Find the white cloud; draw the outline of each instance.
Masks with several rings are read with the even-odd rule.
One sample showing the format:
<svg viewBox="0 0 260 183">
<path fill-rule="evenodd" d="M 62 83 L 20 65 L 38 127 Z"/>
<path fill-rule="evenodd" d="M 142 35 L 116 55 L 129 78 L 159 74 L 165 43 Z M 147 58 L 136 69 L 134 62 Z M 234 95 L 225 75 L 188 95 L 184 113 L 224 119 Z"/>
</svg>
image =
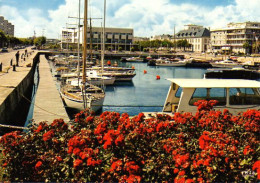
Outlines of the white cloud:
<svg viewBox="0 0 260 183">
<path fill-rule="evenodd" d="M 260 6 L 260 0 L 235 0 L 235 2 L 227 6 L 208 7 L 189 3 L 185 3 L 178 5 L 173 4 L 168 0 L 158 0 L 154 1 L 148 0 L 114 0 L 112 1 L 107 1 L 107 8 L 106 25 L 109 27 L 115 27 L 134 28 L 135 36 L 151 36 L 157 34 L 173 34 L 174 25 L 176 25 L 176 31 L 181 30 L 185 24 L 199 24 L 208 27 L 214 28 L 225 27 L 227 23 L 231 22 L 260 21 L 260 12 L 258 9 Z M 36 30 L 37 35 L 41 35 L 44 28 L 45 30 L 45 36 L 53 38 L 57 38 L 61 31 L 62 27 L 66 27 L 66 23 L 77 23 L 77 19 L 68 19 L 68 16 L 78 16 L 78 1 L 72 0 L 66 0 L 65 4 L 61 5 L 55 10 L 49 10 L 47 16 L 44 16 L 42 11 L 39 9 L 29 9 L 24 17 L 21 17 L 22 13 L 14 7 L 0 6 L 0 12 L 15 25 L 15 32 L 17 37 L 25 37 L 32 36 L 34 30 Z M 103 0 L 93 0 L 90 2 L 89 13 L 91 17 L 98 18 L 103 17 Z M 100 26 L 101 22 L 100 20 L 93 20 L 94 26 Z M 83 0 L 81 0 L 82 5 L 81 6 L 83 9 Z M 81 10 L 81 16 L 83 16 L 83 10 Z"/>
</svg>

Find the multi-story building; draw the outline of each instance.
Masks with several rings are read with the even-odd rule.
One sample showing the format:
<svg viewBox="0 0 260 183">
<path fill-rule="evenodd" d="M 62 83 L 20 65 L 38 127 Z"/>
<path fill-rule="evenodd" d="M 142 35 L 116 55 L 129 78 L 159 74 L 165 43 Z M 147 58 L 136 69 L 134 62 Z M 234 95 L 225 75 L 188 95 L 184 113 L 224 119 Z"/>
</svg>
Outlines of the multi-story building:
<svg viewBox="0 0 260 183">
<path fill-rule="evenodd" d="M 127 28 L 105 28 L 105 46 L 107 50 L 109 47 L 113 50 L 117 50 L 121 47 L 124 50 L 129 50 L 131 46 L 133 43 L 133 33 L 134 33 L 133 29 Z M 101 27 L 92 27 L 91 30 L 88 27 L 88 33 L 87 35 L 88 39 L 87 43 L 89 47 L 90 43 L 91 41 L 92 43 L 92 47 L 95 49 L 101 49 L 102 41 L 102 37 L 103 28 Z M 62 33 L 61 42 L 62 48 L 67 48 L 68 45 L 74 45 L 78 44 L 78 36 L 77 29 L 72 30 L 63 30 Z M 80 43 L 82 44 L 82 35 L 81 33 Z"/>
<path fill-rule="evenodd" d="M 242 53 L 258 51 L 257 47 L 259 43 L 258 39 L 260 35 L 260 22 L 245 22 L 241 23 L 229 23 L 226 28 L 211 30 L 211 46 L 213 51 L 216 52 L 227 52 L 231 53 L 233 52 L 238 53 Z M 249 44 L 249 48 L 247 48 L 243 45 L 247 42 Z"/>
<path fill-rule="evenodd" d="M 188 50 L 196 52 L 204 52 L 208 51 L 209 47 L 210 39 L 210 33 L 209 29 L 205 28 L 202 26 L 190 24 L 189 25 L 185 25 L 185 26 L 184 30 L 179 31 L 176 35 L 175 33 L 174 39 L 173 41 L 183 40 L 187 40 L 188 42 L 191 46 Z"/>
<path fill-rule="evenodd" d="M 1 30 L 7 35 L 14 36 L 14 25 L 13 25 L 6 20 L 5 20 L 3 16 L 0 16 L 0 30 Z"/>
<path fill-rule="evenodd" d="M 171 40 L 173 36 L 168 34 L 165 34 L 161 35 L 155 35 L 150 38 L 151 42 L 153 40 Z"/>
</svg>

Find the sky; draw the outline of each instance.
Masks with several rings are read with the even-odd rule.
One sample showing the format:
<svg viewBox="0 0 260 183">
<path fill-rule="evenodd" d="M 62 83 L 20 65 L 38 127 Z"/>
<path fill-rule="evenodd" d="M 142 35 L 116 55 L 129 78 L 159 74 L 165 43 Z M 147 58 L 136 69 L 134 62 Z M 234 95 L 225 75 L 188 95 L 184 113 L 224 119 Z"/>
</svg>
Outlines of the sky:
<svg viewBox="0 0 260 183">
<path fill-rule="evenodd" d="M 260 0 L 106 0 L 106 27 L 134 28 L 134 36 L 143 37 L 150 37 L 154 35 L 170 34 L 174 34 L 174 27 L 177 32 L 183 29 L 185 24 L 197 24 L 211 29 L 222 28 L 231 22 L 260 21 Z M 61 30 L 67 27 L 75 27 L 78 20 L 70 17 L 78 17 L 79 1 L 81 1 L 81 17 L 83 17 L 84 0 L 0 0 L 0 16 L 4 16 L 8 21 L 15 25 L 15 37 L 32 37 L 36 32 L 36 36 L 40 36 L 44 35 L 48 38 L 60 38 Z M 88 0 L 89 7 L 88 10 L 88 16 L 93 18 L 92 26 L 101 26 L 104 12 L 104 0 Z"/>
</svg>

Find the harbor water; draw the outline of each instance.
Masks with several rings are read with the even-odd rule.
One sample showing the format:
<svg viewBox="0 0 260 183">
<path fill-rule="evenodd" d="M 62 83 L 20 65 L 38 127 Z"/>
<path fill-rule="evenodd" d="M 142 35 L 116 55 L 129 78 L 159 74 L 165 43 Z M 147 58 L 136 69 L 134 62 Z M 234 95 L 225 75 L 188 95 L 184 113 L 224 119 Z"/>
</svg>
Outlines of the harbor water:
<svg viewBox="0 0 260 183">
<path fill-rule="evenodd" d="M 138 63 L 122 62 L 113 60 L 112 62 L 118 62 L 119 66 L 128 67 L 134 67 L 136 70 L 136 75 L 131 82 L 118 82 L 112 86 L 106 86 L 106 95 L 103 108 L 103 112 L 106 111 L 113 111 L 121 113 L 127 113 L 132 116 L 140 113 L 141 112 L 161 112 L 168 92 L 169 87 L 171 83 L 166 78 L 203 78 L 206 69 L 198 68 L 172 67 L 165 67 L 147 66 L 147 63 Z M 160 75 L 160 80 L 156 80 L 156 75 Z M 144 74 L 144 70 L 146 70 L 148 74 Z"/>
</svg>

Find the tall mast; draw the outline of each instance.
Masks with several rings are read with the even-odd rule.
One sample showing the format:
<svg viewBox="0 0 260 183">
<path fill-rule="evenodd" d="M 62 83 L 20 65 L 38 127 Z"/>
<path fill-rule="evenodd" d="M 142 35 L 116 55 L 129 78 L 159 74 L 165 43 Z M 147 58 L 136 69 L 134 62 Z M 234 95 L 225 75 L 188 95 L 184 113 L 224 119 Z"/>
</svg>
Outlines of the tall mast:
<svg viewBox="0 0 260 183">
<path fill-rule="evenodd" d="M 78 48 L 78 63 L 77 67 L 78 73 L 78 77 L 79 79 L 80 73 L 80 19 L 81 21 L 80 16 L 80 8 L 81 0 L 79 0 L 79 10 L 78 14 L 79 12 L 78 17 L 78 46 L 77 44 Z M 79 84 L 79 80 L 78 79 L 78 84 Z"/>
<path fill-rule="evenodd" d="M 93 60 L 93 51 L 92 38 L 92 20 L 90 16 L 90 62 L 94 61 Z"/>
<path fill-rule="evenodd" d="M 103 17 L 104 15 L 103 20 L 103 28 L 102 35 L 103 33 L 102 38 L 103 38 L 102 41 L 102 46 L 103 44 L 102 48 L 101 63 L 101 71 L 103 75 L 104 65 L 104 61 L 105 47 L 105 24 L 106 10 L 106 0 L 104 0 L 104 13 Z"/>
<path fill-rule="evenodd" d="M 175 24 L 174 26 L 174 54 L 176 51 L 176 46 L 175 33 Z"/>
<path fill-rule="evenodd" d="M 83 73 L 82 78 L 83 86 L 82 91 L 83 89 L 83 96 L 84 108 L 86 108 L 85 92 L 86 82 L 86 65 L 87 49 L 87 16 L 88 4 L 88 0 L 85 0 L 84 11 L 84 36 L 83 53 Z"/>
</svg>

